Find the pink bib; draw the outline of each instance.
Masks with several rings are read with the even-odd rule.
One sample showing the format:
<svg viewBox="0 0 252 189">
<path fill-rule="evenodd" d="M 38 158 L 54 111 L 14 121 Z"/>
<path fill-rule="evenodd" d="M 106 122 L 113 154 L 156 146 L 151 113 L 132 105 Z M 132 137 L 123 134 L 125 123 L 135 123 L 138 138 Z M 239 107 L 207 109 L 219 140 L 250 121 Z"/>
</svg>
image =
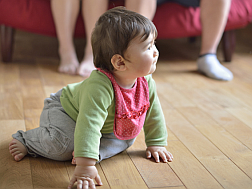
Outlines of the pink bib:
<svg viewBox="0 0 252 189">
<path fill-rule="evenodd" d="M 119 86 L 115 80 L 112 74 L 98 68 L 98 70 L 106 75 L 111 81 L 114 89 L 115 101 L 115 115 L 114 126 L 113 130 L 116 137 L 121 140 L 127 140 L 135 138 L 140 132 L 144 124 L 146 113 L 149 107 L 149 93 L 148 82 L 144 77 L 138 78 L 133 88 L 129 89 L 125 89 Z"/>
</svg>

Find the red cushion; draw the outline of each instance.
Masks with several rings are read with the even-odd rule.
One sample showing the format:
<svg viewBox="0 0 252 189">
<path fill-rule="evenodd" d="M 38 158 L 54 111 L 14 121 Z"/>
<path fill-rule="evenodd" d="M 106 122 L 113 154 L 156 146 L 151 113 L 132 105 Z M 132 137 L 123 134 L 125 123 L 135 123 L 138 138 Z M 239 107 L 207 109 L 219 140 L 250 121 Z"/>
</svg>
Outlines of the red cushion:
<svg viewBox="0 0 252 189">
<path fill-rule="evenodd" d="M 201 34 L 200 13 L 200 8 L 184 7 L 175 3 L 166 3 L 161 6 L 157 8 L 156 14 L 153 20 L 158 30 L 158 38 L 170 38 L 183 37 L 196 36 Z M 234 29 L 244 27 L 252 21 L 252 0 L 232 0 L 231 8 L 230 11 L 226 27 L 226 30 Z"/>
<path fill-rule="evenodd" d="M 50 0 L 0 0 L 0 24 L 4 24 L 12 27 L 31 32 L 45 35 L 56 36 L 55 28 L 50 7 Z M 157 28 L 159 34 L 158 38 L 167 38 L 186 37 L 199 35 L 201 34 L 200 13 L 200 8 L 184 7 L 174 3 L 165 3 L 158 7 L 153 21 Z M 252 16 L 252 0 L 232 0 L 232 3 L 228 21 L 227 23 L 226 30 L 244 27 L 251 22 Z M 75 36 L 77 37 L 85 35 L 83 20 L 80 14 L 76 25 Z M 110 8 L 119 5 L 123 5 L 123 0 L 112 2 L 110 2 Z"/>
<path fill-rule="evenodd" d="M 54 23 L 50 6 L 50 0 L 0 0 L 0 24 L 4 24 L 8 26 L 35 33 L 52 36 L 56 36 L 55 26 Z M 76 24 L 75 35 L 77 37 L 86 35 L 85 34 L 83 20 L 81 14 L 79 14 Z M 122 1 L 117 1 L 115 2 L 111 1 L 109 7 L 123 5 Z"/>
</svg>

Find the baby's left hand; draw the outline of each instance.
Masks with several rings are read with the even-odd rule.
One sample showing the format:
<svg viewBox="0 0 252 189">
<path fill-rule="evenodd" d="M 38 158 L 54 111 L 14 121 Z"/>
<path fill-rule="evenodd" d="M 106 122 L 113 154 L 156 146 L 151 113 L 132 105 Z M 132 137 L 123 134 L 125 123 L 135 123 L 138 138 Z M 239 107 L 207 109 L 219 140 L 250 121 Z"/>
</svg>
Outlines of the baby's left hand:
<svg viewBox="0 0 252 189">
<path fill-rule="evenodd" d="M 163 161 L 163 162 L 167 162 L 167 159 L 170 163 L 173 159 L 173 155 L 168 151 L 167 151 L 165 147 L 159 146 L 149 146 L 148 148 L 147 146 L 146 152 L 147 158 L 151 158 L 153 156 L 156 162 L 160 162 L 159 157 L 161 157 Z"/>
</svg>

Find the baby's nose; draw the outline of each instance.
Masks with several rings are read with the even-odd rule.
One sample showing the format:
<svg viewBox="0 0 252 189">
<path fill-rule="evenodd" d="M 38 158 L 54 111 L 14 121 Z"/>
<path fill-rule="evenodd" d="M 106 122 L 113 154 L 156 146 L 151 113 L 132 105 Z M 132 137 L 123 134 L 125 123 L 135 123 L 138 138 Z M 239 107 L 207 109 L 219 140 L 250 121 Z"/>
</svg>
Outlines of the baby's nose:
<svg viewBox="0 0 252 189">
<path fill-rule="evenodd" d="M 159 52 L 156 47 L 155 45 L 154 50 L 154 55 L 153 53 L 154 57 L 159 56 Z"/>
</svg>

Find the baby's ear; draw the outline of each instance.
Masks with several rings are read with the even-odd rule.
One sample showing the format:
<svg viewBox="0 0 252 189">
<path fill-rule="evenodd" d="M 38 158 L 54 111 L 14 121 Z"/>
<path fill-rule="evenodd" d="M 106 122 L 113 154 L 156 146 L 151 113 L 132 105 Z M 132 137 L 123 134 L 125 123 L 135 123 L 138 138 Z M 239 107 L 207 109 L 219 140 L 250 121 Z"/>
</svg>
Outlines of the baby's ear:
<svg viewBox="0 0 252 189">
<path fill-rule="evenodd" d="M 122 71 L 124 71 L 126 69 L 124 59 L 121 55 L 117 54 L 116 54 L 111 58 L 111 62 L 115 70 Z"/>
</svg>

